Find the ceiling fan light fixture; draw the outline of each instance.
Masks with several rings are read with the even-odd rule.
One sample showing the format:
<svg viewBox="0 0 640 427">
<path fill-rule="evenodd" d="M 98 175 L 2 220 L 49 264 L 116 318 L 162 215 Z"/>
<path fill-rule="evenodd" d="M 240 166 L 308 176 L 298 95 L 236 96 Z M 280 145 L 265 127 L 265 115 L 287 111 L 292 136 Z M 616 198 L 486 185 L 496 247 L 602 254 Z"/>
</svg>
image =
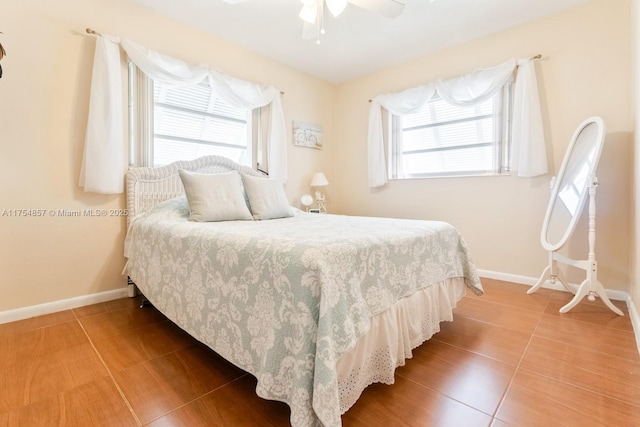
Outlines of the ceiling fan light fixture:
<svg viewBox="0 0 640 427">
<path fill-rule="evenodd" d="M 300 11 L 299 16 L 302 20 L 311 24 L 314 24 L 316 21 L 318 13 L 317 4 L 315 3 L 305 3 Z"/>
<path fill-rule="evenodd" d="M 343 12 L 347 5 L 347 0 L 326 0 L 326 3 L 329 10 L 334 17 L 337 17 Z"/>
</svg>

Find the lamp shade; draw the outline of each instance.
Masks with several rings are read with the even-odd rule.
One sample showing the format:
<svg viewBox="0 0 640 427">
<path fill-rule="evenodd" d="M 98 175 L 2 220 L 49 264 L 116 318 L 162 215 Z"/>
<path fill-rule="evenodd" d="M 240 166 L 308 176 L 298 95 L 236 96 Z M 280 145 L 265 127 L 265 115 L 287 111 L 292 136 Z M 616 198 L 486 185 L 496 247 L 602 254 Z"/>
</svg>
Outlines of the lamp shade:
<svg viewBox="0 0 640 427">
<path fill-rule="evenodd" d="M 312 180 L 310 185 L 313 187 L 318 187 L 330 185 L 325 175 L 321 172 L 318 172 L 313 175 Z"/>
</svg>

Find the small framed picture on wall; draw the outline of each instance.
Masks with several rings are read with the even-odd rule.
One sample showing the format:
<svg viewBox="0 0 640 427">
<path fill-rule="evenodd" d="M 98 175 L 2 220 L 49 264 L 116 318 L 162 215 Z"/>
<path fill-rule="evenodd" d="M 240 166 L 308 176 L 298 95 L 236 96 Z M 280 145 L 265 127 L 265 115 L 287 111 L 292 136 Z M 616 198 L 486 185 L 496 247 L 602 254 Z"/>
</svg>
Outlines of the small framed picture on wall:
<svg viewBox="0 0 640 427">
<path fill-rule="evenodd" d="M 322 128 L 319 126 L 311 124 L 294 121 L 293 124 L 293 144 L 297 146 L 313 148 L 318 149 L 322 149 Z"/>
</svg>

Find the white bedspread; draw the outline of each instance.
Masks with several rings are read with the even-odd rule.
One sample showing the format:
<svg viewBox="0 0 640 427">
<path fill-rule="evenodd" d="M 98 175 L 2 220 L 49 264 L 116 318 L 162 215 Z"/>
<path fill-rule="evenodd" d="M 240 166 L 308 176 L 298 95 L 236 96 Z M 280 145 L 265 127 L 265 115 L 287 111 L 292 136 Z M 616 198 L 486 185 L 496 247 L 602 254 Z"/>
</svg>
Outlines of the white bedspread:
<svg viewBox="0 0 640 427">
<path fill-rule="evenodd" d="M 241 221 L 198 223 L 188 222 L 188 206 L 185 198 L 177 198 L 164 203 L 137 218 L 129 231 L 125 253 L 128 258 L 127 273 L 149 300 L 174 322 L 228 360 L 254 375 L 258 380 L 257 393 L 264 398 L 286 402 L 291 408 L 292 426 L 341 426 L 336 363 L 340 356 L 353 348 L 370 327 L 370 319 L 403 298 L 452 278 L 462 278 L 469 289 L 481 294 L 482 287 L 464 241 L 454 227 L 442 222 L 323 215 L 298 212 L 291 218 L 262 221 Z"/>
</svg>

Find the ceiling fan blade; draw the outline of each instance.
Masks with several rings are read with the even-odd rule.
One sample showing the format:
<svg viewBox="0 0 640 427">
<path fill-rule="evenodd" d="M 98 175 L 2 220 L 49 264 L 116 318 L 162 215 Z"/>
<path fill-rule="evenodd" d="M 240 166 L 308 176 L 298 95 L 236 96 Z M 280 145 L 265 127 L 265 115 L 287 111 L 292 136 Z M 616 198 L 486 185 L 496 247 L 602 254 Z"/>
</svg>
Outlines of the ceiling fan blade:
<svg viewBox="0 0 640 427">
<path fill-rule="evenodd" d="M 364 9 L 369 10 L 389 18 L 395 18 L 402 14 L 405 4 L 400 1 L 396 0 L 348 0 L 348 2 L 354 5 Z"/>
</svg>

